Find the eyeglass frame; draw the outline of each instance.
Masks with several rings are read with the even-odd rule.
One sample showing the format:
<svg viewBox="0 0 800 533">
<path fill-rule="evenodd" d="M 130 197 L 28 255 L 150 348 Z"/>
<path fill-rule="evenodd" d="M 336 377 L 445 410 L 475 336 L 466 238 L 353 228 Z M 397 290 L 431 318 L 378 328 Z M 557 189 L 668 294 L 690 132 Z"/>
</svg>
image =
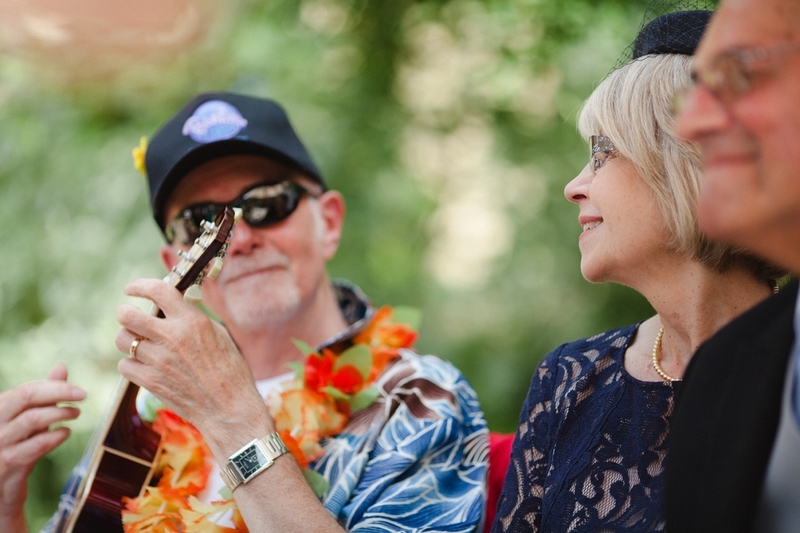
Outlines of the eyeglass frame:
<svg viewBox="0 0 800 533">
<path fill-rule="evenodd" d="M 766 47 L 740 48 L 731 49 L 716 55 L 704 69 L 694 68 L 691 75 L 692 82 L 682 90 L 676 92 L 674 110 L 676 114 L 681 110 L 688 96 L 698 85 L 702 85 L 723 105 L 729 105 L 738 98 L 748 93 L 754 89 L 755 83 L 754 79 L 759 73 L 753 66 L 759 62 L 773 61 L 789 54 L 800 52 L 800 42 L 795 42 Z"/>
<path fill-rule="evenodd" d="M 207 207 L 209 216 L 202 220 L 213 220 L 215 215 L 226 206 L 243 208 L 242 221 L 255 228 L 265 228 L 279 223 L 289 218 L 297 209 L 303 197 L 307 195 L 312 198 L 319 198 L 320 194 L 315 194 L 304 186 L 291 179 L 287 179 L 279 182 L 270 181 L 260 182 L 248 188 L 236 198 L 228 202 L 221 203 L 215 202 L 198 202 L 182 208 L 163 228 L 163 232 L 168 243 L 172 244 L 191 245 L 194 240 L 190 234 L 185 241 L 178 241 L 177 232 L 171 227 L 175 222 L 192 220 L 192 210 L 201 207 Z M 247 220 L 247 211 L 244 204 L 249 200 L 254 199 L 277 198 L 287 190 L 293 190 L 297 195 L 296 201 L 293 208 L 284 216 L 276 220 L 265 223 L 254 224 Z M 247 197 L 260 188 L 271 188 L 278 189 L 277 193 L 271 196 L 264 196 L 255 198 Z M 201 233 L 203 229 L 199 228 Z"/>
<path fill-rule="evenodd" d="M 601 168 L 604 166 L 608 159 L 619 152 L 613 142 L 609 137 L 602 135 L 592 135 L 589 137 L 590 151 L 590 165 L 589 165 L 593 175 Z M 605 155 L 602 159 L 597 156 L 598 152 Z M 595 166 L 595 161 L 599 162 L 599 166 Z"/>
</svg>

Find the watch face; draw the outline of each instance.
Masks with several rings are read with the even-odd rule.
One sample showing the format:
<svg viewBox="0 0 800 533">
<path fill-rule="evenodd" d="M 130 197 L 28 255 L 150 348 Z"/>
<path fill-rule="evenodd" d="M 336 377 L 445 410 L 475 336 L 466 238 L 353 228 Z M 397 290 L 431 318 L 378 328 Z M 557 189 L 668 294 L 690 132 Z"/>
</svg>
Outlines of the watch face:
<svg viewBox="0 0 800 533">
<path fill-rule="evenodd" d="M 247 480 L 264 467 L 272 463 L 263 453 L 259 446 L 253 443 L 230 460 L 239 471 L 243 480 Z"/>
</svg>

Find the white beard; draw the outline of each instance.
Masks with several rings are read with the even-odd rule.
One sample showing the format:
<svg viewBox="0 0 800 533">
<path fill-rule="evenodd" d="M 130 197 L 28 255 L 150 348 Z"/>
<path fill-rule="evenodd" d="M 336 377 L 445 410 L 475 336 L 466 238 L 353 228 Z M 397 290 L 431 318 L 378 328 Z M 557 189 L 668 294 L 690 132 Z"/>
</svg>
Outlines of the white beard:
<svg viewBox="0 0 800 533">
<path fill-rule="evenodd" d="M 291 259 L 273 249 L 268 252 L 259 252 L 247 257 L 240 256 L 226 265 L 218 279 L 225 301 L 231 325 L 244 330 L 259 329 L 266 325 L 285 320 L 296 313 L 301 303 L 301 295 L 292 271 Z M 271 270 L 240 279 L 234 279 L 245 273 L 258 271 L 265 268 L 271 268 Z"/>
</svg>

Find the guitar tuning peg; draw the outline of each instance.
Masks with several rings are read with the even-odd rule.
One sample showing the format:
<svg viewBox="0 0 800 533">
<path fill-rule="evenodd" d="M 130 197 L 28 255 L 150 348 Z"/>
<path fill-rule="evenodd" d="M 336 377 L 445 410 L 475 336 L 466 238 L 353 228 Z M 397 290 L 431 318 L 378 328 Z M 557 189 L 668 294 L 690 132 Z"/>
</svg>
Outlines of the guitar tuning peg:
<svg viewBox="0 0 800 533">
<path fill-rule="evenodd" d="M 223 259 L 220 257 L 215 257 L 209 270 L 207 276 L 208 278 L 213 280 L 217 278 L 222 268 L 223 264 Z"/>
<path fill-rule="evenodd" d="M 186 301 L 195 305 L 197 305 L 201 302 L 202 298 L 202 292 L 200 286 L 196 284 L 192 284 L 184 293 L 183 298 Z"/>
<path fill-rule="evenodd" d="M 234 213 L 234 223 L 240 221 L 243 215 L 243 212 L 242 208 L 238 207 L 234 207 L 233 209 Z"/>
</svg>

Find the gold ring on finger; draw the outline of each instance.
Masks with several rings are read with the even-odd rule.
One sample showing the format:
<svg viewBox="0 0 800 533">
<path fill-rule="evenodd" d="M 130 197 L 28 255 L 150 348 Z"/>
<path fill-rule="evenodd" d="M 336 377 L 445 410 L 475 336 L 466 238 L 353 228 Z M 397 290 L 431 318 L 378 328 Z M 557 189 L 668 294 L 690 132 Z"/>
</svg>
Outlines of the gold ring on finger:
<svg viewBox="0 0 800 533">
<path fill-rule="evenodd" d="M 129 351 L 131 358 L 136 359 L 136 351 L 139 346 L 140 343 L 143 339 L 143 337 L 137 336 L 132 342 Z"/>
</svg>

